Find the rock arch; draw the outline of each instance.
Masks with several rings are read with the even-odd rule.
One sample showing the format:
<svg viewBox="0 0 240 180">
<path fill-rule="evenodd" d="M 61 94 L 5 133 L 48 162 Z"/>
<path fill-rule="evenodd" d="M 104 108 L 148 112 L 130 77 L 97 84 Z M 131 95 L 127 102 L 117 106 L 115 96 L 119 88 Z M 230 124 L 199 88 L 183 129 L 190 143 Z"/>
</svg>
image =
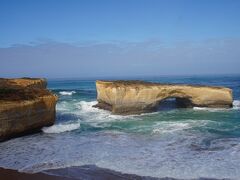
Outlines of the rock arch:
<svg viewBox="0 0 240 180">
<path fill-rule="evenodd" d="M 167 110 L 179 108 L 188 108 L 193 107 L 193 104 L 191 100 L 189 99 L 191 98 L 186 98 L 172 97 L 168 97 L 164 99 L 163 99 L 159 101 L 158 100 L 158 105 L 156 106 L 156 110 L 160 111 L 163 110 Z"/>
<path fill-rule="evenodd" d="M 167 84 L 154 83 L 139 81 L 96 81 L 98 105 L 97 103 L 96 107 L 105 109 L 110 110 L 115 114 L 136 114 L 155 111 L 159 103 L 160 102 L 167 98 L 177 98 L 177 101 L 182 103 L 186 105 L 186 107 L 198 106 L 199 107 L 231 107 L 233 99 L 232 98 L 232 90 L 228 88 L 222 87 L 201 86 L 191 85 Z"/>
</svg>

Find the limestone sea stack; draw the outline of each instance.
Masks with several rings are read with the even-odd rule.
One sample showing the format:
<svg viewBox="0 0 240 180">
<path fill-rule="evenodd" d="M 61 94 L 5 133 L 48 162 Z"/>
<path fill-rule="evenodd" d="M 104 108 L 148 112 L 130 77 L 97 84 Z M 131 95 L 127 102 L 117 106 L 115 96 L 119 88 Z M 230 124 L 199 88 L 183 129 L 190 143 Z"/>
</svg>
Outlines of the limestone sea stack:
<svg viewBox="0 0 240 180">
<path fill-rule="evenodd" d="M 49 126 L 54 124 L 55 120 L 56 113 L 55 108 L 57 100 L 57 96 L 52 93 L 46 89 L 47 83 L 45 79 L 33 79 L 29 78 L 11 79 L 5 79 L 1 78 L 0 81 L 0 141 L 26 134 L 38 131 L 45 126 Z"/>
<path fill-rule="evenodd" d="M 171 98 L 176 98 L 177 103 L 182 107 L 199 107 L 222 108 L 227 108 L 232 107 L 233 98 L 231 89 L 223 87 L 204 86 L 196 85 L 172 84 L 167 84 L 155 83 L 140 81 L 96 81 L 97 95 L 98 104 L 94 106 L 100 108 L 112 111 L 113 114 L 137 114 L 156 111 L 158 107 L 160 102 L 166 99 Z"/>
</svg>

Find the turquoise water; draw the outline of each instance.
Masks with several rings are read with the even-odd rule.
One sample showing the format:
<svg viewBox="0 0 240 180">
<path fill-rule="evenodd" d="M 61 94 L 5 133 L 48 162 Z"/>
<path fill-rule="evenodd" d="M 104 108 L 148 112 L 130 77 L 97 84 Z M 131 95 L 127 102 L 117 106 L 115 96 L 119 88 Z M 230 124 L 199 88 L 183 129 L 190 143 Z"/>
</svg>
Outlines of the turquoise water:
<svg viewBox="0 0 240 180">
<path fill-rule="evenodd" d="M 90 80 L 67 79 L 61 80 L 49 80 L 49 88 L 60 97 L 57 106 L 57 120 L 54 126 L 42 129 L 42 133 L 31 135 L 10 140 L 6 142 L 0 143 L 0 166 L 16 169 L 26 172 L 36 172 L 48 169 L 93 164 L 97 166 L 127 173 L 156 177 L 195 178 L 203 177 L 239 179 L 240 173 L 240 76 L 205 76 L 203 77 L 172 77 L 138 78 L 139 79 L 155 82 L 174 83 L 197 84 L 220 86 L 225 86 L 233 89 L 234 97 L 234 107 L 230 109 L 210 109 L 206 108 L 178 109 L 174 108 L 174 100 L 167 101 L 160 107 L 158 112 L 147 114 L 127 116 L 112 115 L 110 112 L 91 107 L 96 103 L 96 97 L 95 80 Z"/>
</svg>

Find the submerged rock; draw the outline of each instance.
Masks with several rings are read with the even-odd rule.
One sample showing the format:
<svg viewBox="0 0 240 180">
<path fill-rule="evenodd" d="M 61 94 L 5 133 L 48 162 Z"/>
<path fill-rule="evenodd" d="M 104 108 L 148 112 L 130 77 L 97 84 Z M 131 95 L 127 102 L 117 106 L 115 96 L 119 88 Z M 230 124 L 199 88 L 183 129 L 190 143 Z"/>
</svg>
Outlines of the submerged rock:
<svg viewBox="0 0 240 180">
<path fill-rule="evenodd" d="M 173 84 L 169 84 L 153 83 L 141 81 L 96 81 L 97 95 L 98 104 L 94 107 L 97 107 L 111 111 L 115 114 L 136 114 L 156 111 L 160 102 L 166 99 L 171 98 L 176 98 L 177 104 L 181 107 L 191 107 L 195 106 L 200 107 L 204 107 L 217 108 L 215 107 L 225 108 L 232 107 L 233 99 L 232 94 L 232 90 L 228 88 L 222 87 L 203 86 L 193 85 Z"/>
<path fill-rule="evenodd" d="M 53 94 L 49 91 L 46 88 L 47 83 L 45 79 L 32 79 L 28 78 L 16 79 L 2 79 L 1 77 L 0 82 L 0 141 L 15 137 L 40 130 L 43 126 L 49 126 L 54 124 L 55 120 L 55 108 L 57 100 L 57 96 Z"/>
</svg>

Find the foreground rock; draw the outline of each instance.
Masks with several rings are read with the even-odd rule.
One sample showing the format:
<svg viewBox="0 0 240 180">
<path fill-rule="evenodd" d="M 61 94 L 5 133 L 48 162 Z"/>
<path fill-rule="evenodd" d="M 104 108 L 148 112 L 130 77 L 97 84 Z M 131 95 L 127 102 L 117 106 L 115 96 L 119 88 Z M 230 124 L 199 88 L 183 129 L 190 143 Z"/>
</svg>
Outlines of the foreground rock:
<svg viewBox="0 0 240 180">
<path fill-rule="evenodd" d="M 33 132 L 40 130 L 44 126 L 49 126 L 54 124 L 55 120 L 55 109 L 57 98 L 56 96 L 46 89 L 46 80 L 42 79 L 34 79 L 25 78 L 21 79 L 0 79 L 0 141 L 2 141 L 14 137 Z"/>
<path fill-rule="evenodd" d="M 112 111 L 114 114 L 135 114 L 156 111 L 160 102 L 168 98 L 175 98 L 179 106 L 184 107 L 191 107 L 195 106 L 200 107 L 210 107 L 217 108 L 215 107 L 225 108 L 232 107 L 233 98 L 232 97 L 232 90 L 228 88 L 220 87 L 202 86 L 184 85 L 164 84 L 154 83 L 139 81 L 97 81 L 96 84 L 98 105 L 97 103 L 96 107 Z"/>
</svg>

